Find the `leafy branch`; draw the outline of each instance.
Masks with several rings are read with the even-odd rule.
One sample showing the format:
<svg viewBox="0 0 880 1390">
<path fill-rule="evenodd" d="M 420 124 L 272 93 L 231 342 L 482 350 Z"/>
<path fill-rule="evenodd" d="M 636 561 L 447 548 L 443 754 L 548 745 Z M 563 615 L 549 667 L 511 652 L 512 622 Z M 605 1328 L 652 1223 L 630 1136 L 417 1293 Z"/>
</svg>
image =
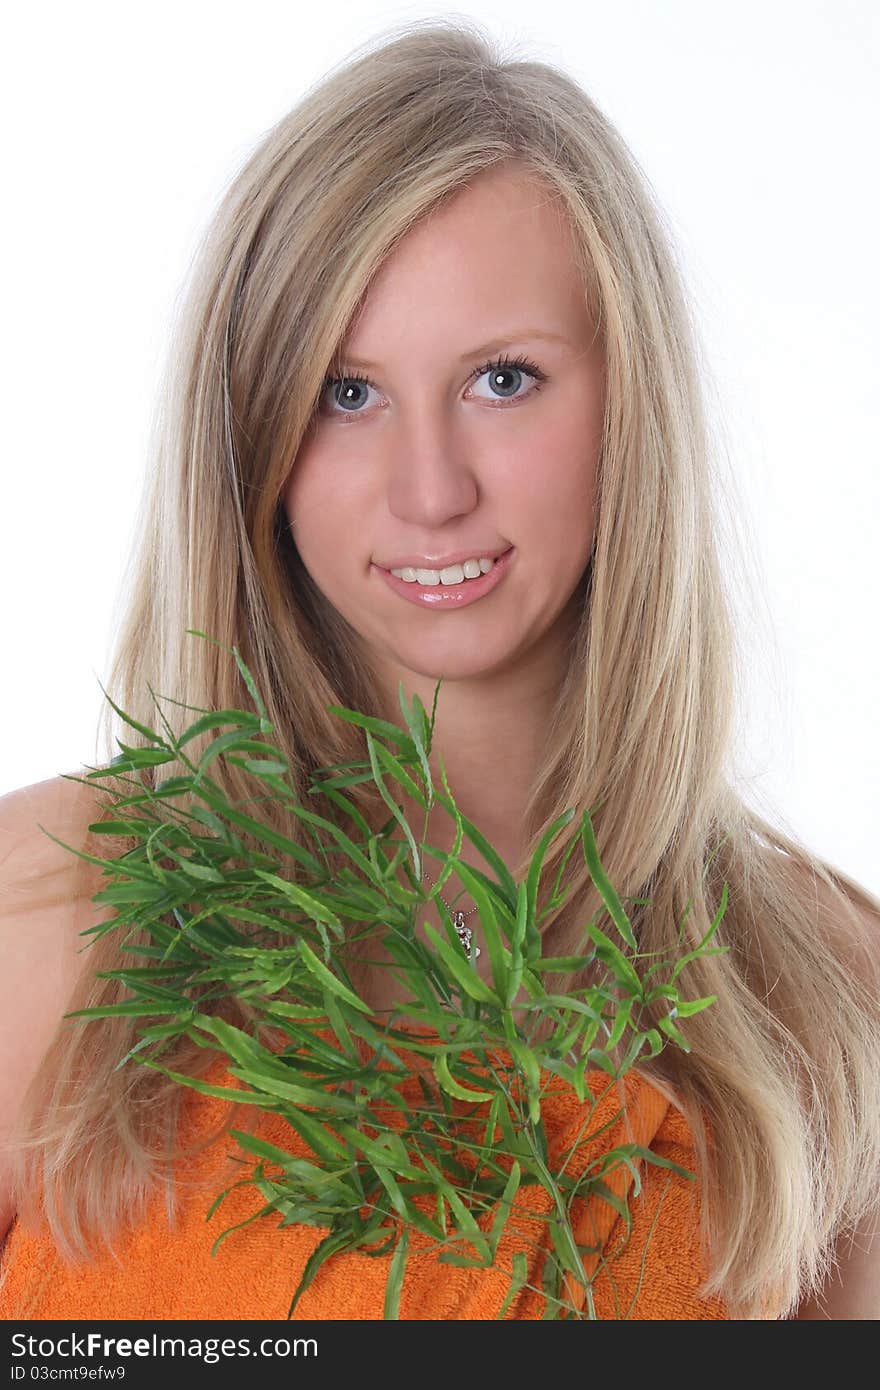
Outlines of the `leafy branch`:
<svg viewBox="0 0 880 1390">
<path fill-rule="evenodd" d="M 583 1158 L 599 1102 L 588 1082 L 597 1069 L 615 1083 L 644 1055 L 653 1058 L 670 1042 L 690 1050 L 676 1023 L 715 1002 L 680 998 L 678 980 L 684 964 L 706 953 L 726 908 L 726 884 L 717 916 L 697 950 L 644 969 L 631 923 L 599 860 L 591 816 L 586 809 L 564 854 L 544 914 L 536 909 L 547 848 L 577 814 L 570 808 L 546 830 L 521 883 L 456 804 L 441 764 L 442 791 L 436 787 L 429 766 L 440 681 L 430 717 L 417 694 L 409 704 L 401 682 L 399 696 L 404 727 L 335 705 L 329 711 L 363 730 L 368 759 L 319 769 L 308 792 L 331 803 L 329 818 L 299 803 L 287 779 L 289 767 L 250 672 L 235 647 L 231 650 L 255 710 L 191 711 L 199 717 L 177 738 L 151 689 L 164 732 L 142 725 L 105 697 L 144 744 L 123 744 L 108 767 L 89 770 L 86 784 L 106 783 L 108 816 L 89 830 L 134 841 L 124 855 L 105 859 L 63 846 L 102 868 L 108 883 L 92 900 L 115 908 L 115 916 L 83 934 L 127 931 L 120 949 L 147 962 L 98 973 L 121 981 L 131 995 L 122 1003 L 68 1013 L 84 1022 L 121 1014 L 138 1020 L 139 1039 L 118 1065 L 147 1065 L 199 1093 L 243 1103 L 283 1117 L 291 1129 L 291 1150 L 270 1144 L 257 1133 L 231 1130 L 254 1169 L 234 1187 L 252 1183 L 266 1203 L 248 1221 L 271 1214 L 324 1231 L 292 1294 L 288 1318 L 326 1260 L 352 1248 L 389 1259 L 383 1315 L 396 1318 L 410 1249 L 433 1250 L 442 1264 L 500 1268 L 505 1233 L 532 1247 L 547 1317 L 595 1317 L 587 1257 L 602 1254 L 577 1240 L 579 1210 L 596 1196 L 611 1204 L 630 1228 L 630 1212 L 608 1183 L 617 1167 L 628 1166 L 639 1194 L 637 1159 L 695 1176 L 641 1145 L 622 1145 L 590 1163 Z M 580 953 L 552 959 L 541 954 L 543 916 L 565 903 L 561 875 L 578 844 L 611 920 L 584 924 Z M 283 834 L 226 794 L 210 773 L 220 758 L 243 769 L 275 801 L 301 822 L 303 844 Z M 381 1020 L 359 995 L 348 970 L 352 943 L 373 940 L 399 985 L 399 1003 Z M 463 949 L 441 894 L 454 871 L 474 899 L 490 970 L 485 980 Z M 542 1107 L 550 1090 L 570 1087 L 584 1111 L 580 1134 L 559 1163 L 551 1163 Z M 225 1054 L 240 1088 L 218 1086 L 175 1071 L 158 1060 L 183 1038 Z M 426 815 L 439 804 L 456 823 L 455 843 L 448 855 L 415 836 L 392 789 L 396 783 Z M 391 814 L 376 833 L 343 789 L 367 780 L 374 783 Z M 508 1292 L 498 1316 L 531 1281 L 525 1249 L 510 1257 Z M 560 993 L 545 989 L 544 975 L 561 972 L 595 981 Z M 251 1020 L 249 1032 L 218 1016 L 223 1001 L 235 1001 Z M 461 861 L 464 838 L 477 848 L 494 877 Z M 442 865 L 429 894 L 421 884 L 425 853 Z M 433 903 L 444 927 L 416 929 L 418 913 Z M 548 1233 L 539 1251 L 526 1229 L 538 1216 Z M 646 1013 L 661 998 L 668 1004 L 657 1025 L 641 1026 Z M 352 839 L 332 816 L 333 806 L 345 813 L 359 835 Z M 263 1028 L 284 1041 L 269 1048 L 258 1039 Z M 194 739 L 211 736 L 200 757 L 191 756 Z M 137 929 L 145 929 L 148 943 L 128 944 Z M 163 765 L 186 770 L 161 778 Z M 239 1225 L 218 1235 L 213 1252 Z M 209 1218 L 232 1189 L 216 1196 Z"/>
</svg>

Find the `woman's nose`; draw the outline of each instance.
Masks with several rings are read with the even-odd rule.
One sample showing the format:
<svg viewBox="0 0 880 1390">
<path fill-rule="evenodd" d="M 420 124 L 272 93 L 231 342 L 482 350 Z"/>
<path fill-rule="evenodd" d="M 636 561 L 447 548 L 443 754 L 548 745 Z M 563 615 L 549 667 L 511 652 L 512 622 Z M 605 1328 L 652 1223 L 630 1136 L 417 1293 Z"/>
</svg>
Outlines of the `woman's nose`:
<svg viewBox="0 0 880 1390">
<path fill-rule="evenodd" d="M 479 490 L 476 467 L 468 445 L 459 432 L 440 418 L 438 411 L 421 410 L 395 422 L 394 440 L 387 440 L 387 486 L 389 510 L 400 519 L 428 530 L 440 529 L 451 518 L 469 513 L 478 502 Z"/>
</svg>

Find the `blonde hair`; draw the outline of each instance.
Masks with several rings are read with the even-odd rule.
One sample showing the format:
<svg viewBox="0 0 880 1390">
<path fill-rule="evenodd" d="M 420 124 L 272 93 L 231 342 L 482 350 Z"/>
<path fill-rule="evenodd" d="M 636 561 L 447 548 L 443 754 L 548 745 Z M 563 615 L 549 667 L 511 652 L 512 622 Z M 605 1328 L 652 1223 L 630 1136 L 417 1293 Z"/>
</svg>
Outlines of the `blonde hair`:
<svg viewBox="0 0 880 1390">
<path fill-rule="evenodd" d="M 321 81 L 264 138 L 229 186 L 201 244 L 169 354 L 140 529 L 108 687 L 116 702 L 148 725 L 156 718 L 148 687 L 195 707 L 250 707 L 235 665 L 211 643 L 184 635 L 192 627 L 239 648 L 263 695 L 300 795 L 317 767 L 364 756 L 356 730 L 326 711 L 333 703 L 383 713 L 354 635 L 312 583 L 297 554 L 279 502 L 331 362 L 376 271 L 410 227 L 484 171 L 508 161 L 547 186 L 568 214 L 582 266 L 585 294 L 604 337 L 607 395 L 598 484 L 596 542 L 580 625 L 525 815 L 530 856 L 547 825 L 567 807 L 592 808 L 601 861 L 619 893 L 648 900 L 630 910 L 641 950 L 678 954 L 702 941 L 728 884 L 729 903 L 715 942 L 730 951 L 691 963 L 685 975 L 689 997 L 718 996 L 713 1007 L 682 1022 L 691 1052 L 672 1046 L 640 1066 L 687 1114 L 703 1179 L 703 1235 L 712 1265 L 705 1293 L 722 1295 L 734 1316 L 787 1315 L 828 1276 L 836 1239 L 853 1230 L 875 1201 L 880 1152 L 880 1018 L 875 959 L 880 900 L 744 803 L 729 763 L 744 680 L 732 595 L 721 567 L 724 487 L 704 407 L 704 368 L 670 233 L 644 176 L 614 127 L 573 79 L 543 61 L 508 60 L 476 24 L 458 20 L 412 22 L 358 51 Z M 89 1259 L 93 1237 L 109 1243 L 123 1221 L 139 1219 L 148 1193 L 164 1181 L 170 1214 L 175 1200 L 164 1164 L 175 1148 L 181 1087 L 149 1068 L 116 1065 L 137 1040 L 136 1019 L 61 1025 L 30 1089 L 15 1145 L 15 1201 L 25 1226 L 45 1218 L 65 1257 Z M 548 954 L 577 950 L 581 925 L 602 903 L 578 854 L 567 866 L 568 902 L 546 920 Z M 120 982 L 95 976 L 131 962 L 112 932 L 90 947 L 90 965 L 68 1009 L 96 1007 L 128 997 Z M 165 1064 L 198 1076 L 212 1055 L 186 1040 Z M 245 773 L 213 764 L 228 795 L 251 796 Z M 368 786 L 348 790 L 366 815 L 376 810 Z M 542 894 L 558 866 L 566 836 L 549 853 Z M 267 811 L 286 834 L 302 842 L 298 821 Z M 106 720 L 107 758 L 116 752 Z"/>
</svg>

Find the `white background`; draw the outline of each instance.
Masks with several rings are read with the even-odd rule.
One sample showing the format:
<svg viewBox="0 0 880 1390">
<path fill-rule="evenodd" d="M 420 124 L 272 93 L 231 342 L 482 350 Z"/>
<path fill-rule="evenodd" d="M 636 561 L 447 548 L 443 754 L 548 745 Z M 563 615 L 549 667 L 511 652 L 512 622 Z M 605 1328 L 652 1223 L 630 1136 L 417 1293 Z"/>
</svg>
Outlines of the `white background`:
<svg viewBox="0 0 880 1390">
<path fill-rule="evenodd" d="M 880 875 L 875 847 L 880 665 L 877 652 L 878 366 L 877 174 L 880 8 L 873 0 L 637 3 L 489 2 L 457 7 L 526 56 L 559 64 L 577 78 L 622 132 L 669 216 L 697 304 L 713 382 L 713 412 L 727 445 L 759 566 L 765 625 L 748 629 L 753 655 L 740 764 L 747 796 L 877 893 Z M 172 311 L 194 247 L 225 186 L 262 136 L 328 68 L 378 32 L 405 19 L 452 13 L 440 6 L 336 2 L 328 9 L 291 3 L 158 3 L 139 8 L 85 3 L 19 7 L 5 25 L 7 57 L 0 99 L 4 129 L 3 496 L 0 560 L 4 621 L 0 719 L 0 792 L 92 763 L 118 585 L 135 528 L 148 426 Z"/>
</svg>

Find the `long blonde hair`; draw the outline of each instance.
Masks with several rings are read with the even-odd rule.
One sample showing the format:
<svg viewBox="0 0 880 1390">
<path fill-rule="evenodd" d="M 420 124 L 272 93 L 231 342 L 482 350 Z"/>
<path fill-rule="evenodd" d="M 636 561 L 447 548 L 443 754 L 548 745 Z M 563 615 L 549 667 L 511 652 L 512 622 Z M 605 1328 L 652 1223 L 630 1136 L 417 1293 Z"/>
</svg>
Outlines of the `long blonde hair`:
<svg viewBox="0 0 880 1390">
<path fill-rule="evenodd" d="M 605 339 L 607 396 L 598 485 L 596 544 L 577 637 L 526 811 L 529 857 L 547 825 L 567 807 L 592 808 L 601 861 L 618 892 L 648 900 L 631 914 L 642 950 L 681 953 L 705 937 L 727 883 L 730 899 L 716 942 L 730 950 L 688 966 L 688 997 L 717 996 L 717 1004 L 682 1023 L 692 1051 L 671 1046 L 641 1067 L 682 1107 L 693 1128 L 704 1185 L 703 1232 L 712 1267 L 705 1293 L 722 1295 L 734 1316 L 786 1315 L 828 1277 L 836 1239 L 855 1228 L 875 1200 L 880 1153 L 880 1009 L 875 949 L 880 900 L 745 804 L 730 763 L 744 674 L 731 588 L 722 568 L 723 482 L 705 408 L 705 374 L 672 237 L 645 178 L 618 133 L 573 78 L 540 61 L 508 60 L 477 25 L 459 20 L 411 22 L 358 51 L 313 88 L 261 141 L 227 189 L 202 242 L 175 330 L 153 435 L 154 453 L 108 687 L 117 704 L 150 725 L 156 716 L 148 688 L 200 708 L 250 707 L 235 665 L 211 643 L 184 635 L 193 627 L 239 648 L 263 695 L 301 796 L 315 768 L 364 756 L 356 730 L 326 711 L 334 703 L 378 714 L 378 696 L 348 627 L 314 586 L 299 559 L 279 502 L 331 362 L 375 271 L 417 221 L 483 171 L 509 160 L 546 184 L 568 213 L 582 263 L 585 294 Z M 175 1148 L 181 1087 L 150 1068 L 115 1066 L 136 1041 L 136 1021 L 120 1016 L 85 1025 L 63 1021 L 29 1090 L 15 1141 L 15 1204 L 25 1226 L 45 1220 L 67 1259 L 91 1259 L 94 1238 L 108 1242 L 161 1182 L 174 1209 L 166 1161 Z M 548 954 L 577 950 L 580 924 L 602 906 L 580 855 L 567 865 L 568 903 L 546 920 Z M 127 998 L 123 985 L 95 975 L 131 962 L 111 932 L 95 944 L 69 1009 L 95 1007 Z M 166 1064 L 196 1076 L 206 1068 L 205 1050 L 185 1040 Z M 253 794 L 236 767 L 213 767 L 229 796 Z M 552 882 L 566 837 L 549 853 L 542 888 Z M 302 841 L 299 822 L 272 811 L 284 833 Z M 368 787 L 348 789 L 365 814 L 374 810 Z M 116 750 L 109 717 L 103 730 L 108 761 Z"/>
</svg>

